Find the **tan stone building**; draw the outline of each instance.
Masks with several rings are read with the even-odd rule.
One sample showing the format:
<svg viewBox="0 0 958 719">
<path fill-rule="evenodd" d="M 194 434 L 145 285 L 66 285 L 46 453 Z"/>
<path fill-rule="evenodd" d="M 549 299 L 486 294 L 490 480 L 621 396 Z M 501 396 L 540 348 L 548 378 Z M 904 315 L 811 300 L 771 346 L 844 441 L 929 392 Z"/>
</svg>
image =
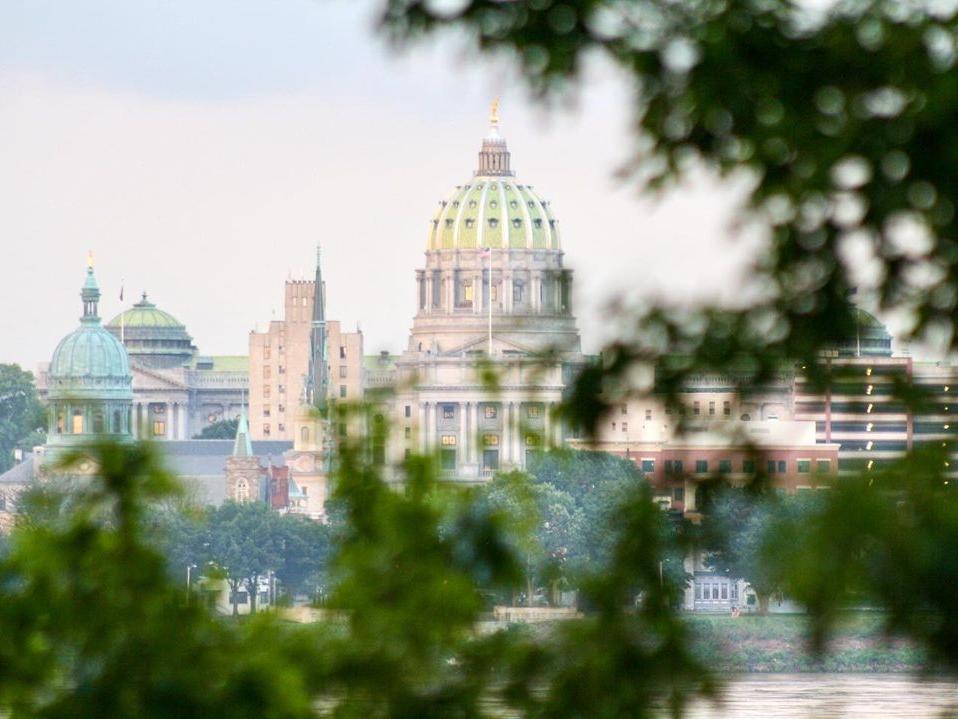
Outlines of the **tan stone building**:
<svg viewBox="0 0 958 719">
<path fill-rule="evenodd" d="M 325 336 L 317 352 L 325 351 L 325 393 L 328 398 L 351 401 L 361 399 L 363 387 L 363 339 L 361 331 L 344 332 L 339 321 L 327 321 L 324 316 L 325 290 L 317 260 L 316 278 L 312 280 L 288 280 L 285 285 L 284 314 L 282 320 L 272 320 L 265 332 L 251 331 L 249 339 L 249 416 L 250 432 L 253 439 L 294 440 L 295 422 L 301 403 L 313 403 L 306 398 L 314 380 L 309 376 L 313 366 L 310 355 L 316 342 L 312 338 L 314 331 L 321 328 Z"/>
</svg>

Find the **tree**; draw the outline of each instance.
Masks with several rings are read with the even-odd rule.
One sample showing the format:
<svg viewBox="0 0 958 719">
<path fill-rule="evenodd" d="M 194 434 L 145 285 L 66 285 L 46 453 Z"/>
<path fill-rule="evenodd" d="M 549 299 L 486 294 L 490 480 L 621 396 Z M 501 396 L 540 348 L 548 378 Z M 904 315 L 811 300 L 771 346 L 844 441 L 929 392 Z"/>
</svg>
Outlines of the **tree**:
<svg viewBox="0 0 958 719">
<path fill-rule="evenodd" d="M 279 518 L 278 527 L 282 561 L 276 569 L 276 574 L 285 592 L 291 597 L 311 587 L 314 595 L 316 589 L 325 584 L 325 577 L 332 548 L 329 526 L 301 516 L 293 515 L 284 515 Z"/>
<path fill-rule="evenodd" d="M 772 532 L 776 520 L 785 510 L 786 500 L 773 494 L 756 496 L 741 489 L 725 488 L 704 507 L 703 533 L 704 537 L 705 562 L 709 567 L 734 579 L 745 579 L 756 594 L 759 614 L 767 615 L 770 597 L 781 588 L 781 577 L 767 560 L 768 546 L 775 538 Z"/>
<path fill-rule="evenodd" d="M 318 690 L 302 667 L 317 661 L 304 637 L 266 619 L 243 625 L 213 621 L 201 606 L 185 604 L 181 583 L 171 584 L 164 569 L 165 561 L 145 523 L 154 502 L 166 500 L 175 489 L 175 481 L 160 465 L 152 447 L 100 443 L 84 448 L 82 459 L 93 458 L 101 473 L 69 488 L 51 482 L 24 502 L 30 507 L 9 538 L 8 550 L 0 554 L 0 683 L 0 712 L 12 719 L 75 719 L 79 717 L 140 717 L 144 719 L 217 716 L 304 719 L 315 715 L 314 703 Z M 79 453 L 67 459 L 67 466 L 81 457 Z"/>
<path fill-rule="evenodd" d="M 17 364 L 0 364 L 0 474 L 10 468 L 13 463 L 13 449 L 18 448 L 29 450 L 36 444 L 42 444 L 46 425 L 46 414 L 37 394 L 32 373 L 23 370 Z"/>
<path fill-rule="evenodd" d="M 236 435 L 238 424 L 238 419 L 222 420 L 213 423 L 203 428 L 199 434 L 193 436 L 193 439 L 234 439 Z"/>
<path fill-rule="evenodd" d="M 281 567 L 283 561 L 282 536 L 279 516 L 265 504 L 257 502 L 247 503 L 227 502 L 209 512 L 204 538 L 204 545 L 208 545 L 207 559 L 226 571 L 226 579 L 231 591 L 231 601 L 234 616 L 238 614 L 239 592 L 245 588 L 249 596 L 251 613 L 256 614 L 259 580 Z"/>
</svg>

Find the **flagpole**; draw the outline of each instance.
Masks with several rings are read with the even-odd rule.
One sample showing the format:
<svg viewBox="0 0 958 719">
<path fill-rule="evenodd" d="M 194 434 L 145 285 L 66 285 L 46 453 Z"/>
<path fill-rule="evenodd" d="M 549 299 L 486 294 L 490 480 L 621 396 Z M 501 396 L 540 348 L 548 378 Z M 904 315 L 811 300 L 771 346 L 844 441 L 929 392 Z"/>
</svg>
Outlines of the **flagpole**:
<svg viewBox="0 0 958 719">
<path fill-rule="evenodd" d="M 121 335 L 120 339 L 121 343 L 125 346 L 125 312 L 123 307 L 124 293 L 124 283 L 121 279 L 121 290 L 120 294 L 121 310 L 120 316 L 121 322 Z"/>
<path fill-rule="evenodd" d="M 492 281 L 492 250 L 490 246 L 487 250 L 489 256 L 488 273 L 488 286 L 487 290 L 488 306 L 488 354 L 491 359 L 493 351 L 492 334 L 492 297 L 491 293 Z"/>
</svg>

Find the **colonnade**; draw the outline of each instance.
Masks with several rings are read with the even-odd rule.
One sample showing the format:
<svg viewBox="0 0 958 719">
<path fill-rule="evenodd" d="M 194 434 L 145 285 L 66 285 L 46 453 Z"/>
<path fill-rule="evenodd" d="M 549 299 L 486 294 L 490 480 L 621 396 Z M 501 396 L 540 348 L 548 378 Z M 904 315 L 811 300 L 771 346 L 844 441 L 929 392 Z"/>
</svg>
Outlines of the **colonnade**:
<svg viewBox="0 0 958 719">
<path fill-rule="evenodd" d="M 419 403 L 419 452 L 426 453 L 442 447 L 440 437 L 440 407 L 451 405 L 456 407 L 457 426 L 446 430 L 456 436 L 456 468 L 476 467 L 482 475 L 482 451 L 486 449 L 498 451 L 499 466 L 521 467 L 525 465 L 525 449 L 545 448 L 560 443 L 559 423 L 554 421 L 555 402 L 529 402 L 517 400 L 493 402 L 479 400 L 466 402 L 426 401 Z M 494 426 L 482 429 L 480 413 L 486 406 L 495 407 L 500 416 Z M 522 416 L 523 407 L 540 407 L 543 411 L 541 425 L 530 422 Z M 494 435 L 497 439 L 495 444 L 485 444 L 484 435 Z M 525 437 L 533 433 L 537 439 L 536 444 L 528 444 Z"/>
<path fill-rule="evenodd" d="M 497 297 L 493 306 L 494 313 L 513 314 L 517 305 L 522 305 L 524 311 L 533 314 L 566 314 L 569 307 L 564 307 L 563 288 L 571 276 L 567 270 L 518 270 L 492 268 L 492 284 L 497 290 Z M 440 270 L 422 270 L 417 273 L 417 281 L 419 285 L 420 312 L 445 314 L 468 309 L 456 306 L 456 280 L 471 279 L 473 290 L 472 313 L 479 314 L 488 311 L 488 268 L 479 268 L 470 270 L 448 268 Z M 515 296 L 515 280 L 522 280 L 524 297 L 518 303 Z M 434 273 L 439 273 L 440 281 L 434 282 Z M 439 294 L 439 302 L 435 302 L 437 289 Z"/>
<path fill-rule="evenodd" d="M 190 439 L 188 424 L 188 411 L 186 402 L 156 402 L 146 401 L 138 402 L 134 401 L 132 409 L 133 417 L 133 436 L 138 439 L 152 439 L 179 440 Z M 162 436 L 155 435 L 153 422 L 161 418 L 165 424 Z M 162 405 L 164 409 L 163 413 L 155 413 L 151 418 L 150 409 L 154 405 Z"/>
</svg>

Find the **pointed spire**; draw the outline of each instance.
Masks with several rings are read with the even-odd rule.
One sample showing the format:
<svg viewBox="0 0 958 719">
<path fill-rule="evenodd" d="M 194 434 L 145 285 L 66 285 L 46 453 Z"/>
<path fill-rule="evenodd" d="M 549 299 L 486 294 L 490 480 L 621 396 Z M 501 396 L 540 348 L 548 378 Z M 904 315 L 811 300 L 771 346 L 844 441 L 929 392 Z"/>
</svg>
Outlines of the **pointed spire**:
<svg viewBox="0 0 958 719">
<path fill-rule="evenodd" d="M 322 276 L 321 263 L 321 246 L 317 243 L 317 254 L 314 285 L 314 297 L 312 326 L 310 338 L 310 352 L 307 376 L 305 380 L 305 393 L 307 402 L 315 406 L 321 406 L 325 401 L 327 390 L 327 371 L 325 299 L 325 283 Z"/>
<path fill-rule="evenodd" d="M 253 455 L 248 424 L 245 408 L 241 413 L 238 423 L 237 430 L 234 443 L 233 456 L 238 457 L 248 457 Z"/>
<path fill-rule="evenodd" d="M 98 315 L 98 301 L 101 294 L 94 274 L 92 253 L 88 253 L 88 263 L 85 282 L 81 290 L 81 298 L 83 305 L 83 314 L 81 319 L 85 322 L 97 323 L 101 320 Z"/>
<path fill-rule="evenodd" d="M 478 176 L 511 176 L 515 173 L 511 172 L 510 157 L 505 140 L 499 133 L 499 102 L 498 98 L 492 102 L 490 110 L 490 129 L 483 141 L 479 156 L 479 163 L 478 170 L 474 173 Z"/>
</svg>

